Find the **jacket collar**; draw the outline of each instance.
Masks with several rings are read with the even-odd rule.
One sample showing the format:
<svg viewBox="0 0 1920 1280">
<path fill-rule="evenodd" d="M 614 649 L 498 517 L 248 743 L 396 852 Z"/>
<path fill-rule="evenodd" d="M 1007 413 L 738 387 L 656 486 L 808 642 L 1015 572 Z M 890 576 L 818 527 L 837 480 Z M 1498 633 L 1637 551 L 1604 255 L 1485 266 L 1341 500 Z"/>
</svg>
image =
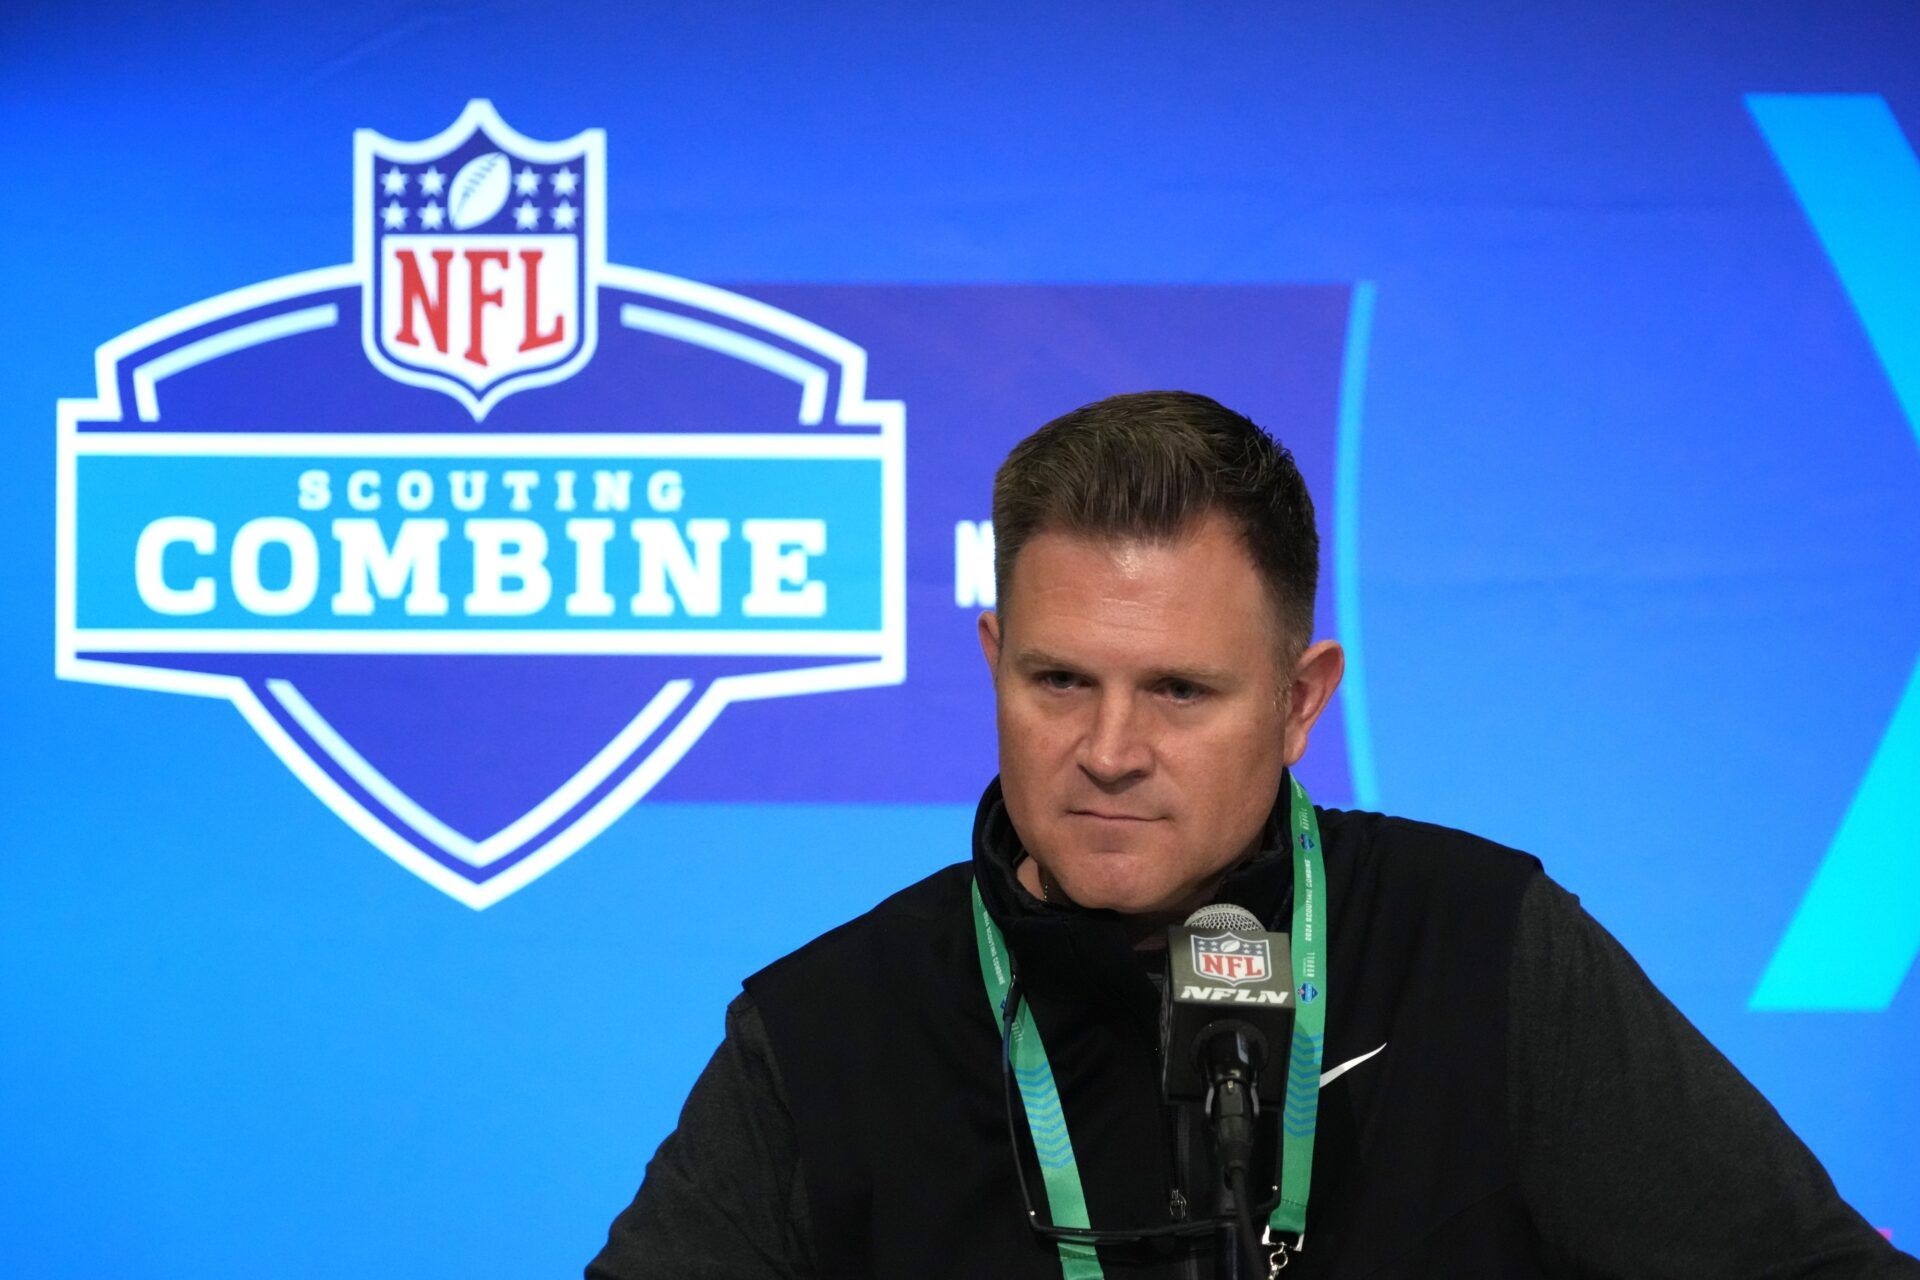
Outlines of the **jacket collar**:
<svg viewBox="0 0 1920 1280">
<path fill-rule="evenodd" d="M 973 870 L 985 907 L 1006 938 L 1022 987 L 1038 1008 L 1055 1010 L 1056 1019 L 1078 1010 L 1083 1016 L 1116 1015 L 1150 1038 L 1157 1037 L 1159 995 L 1149 976 L 1150 967 L 1161 963 L 1158 952 L 1142 953 L 1132 948 L 1124 918 L 1114 911 L 1046 903 L 1031 895 L 1019 881 L 1014 871 L 1026 852 L 1006 810 L 998 777 L 987 786 L 976 812 L 973 835 Z M 1291 903 L 1292 869 L 1286 838 L 1290 781 L 1284 772 L 1260 850 L 1228 871 L 1214 900 L 1242 905 L 1269 927 L 1284 928 Z"/>
</svg>

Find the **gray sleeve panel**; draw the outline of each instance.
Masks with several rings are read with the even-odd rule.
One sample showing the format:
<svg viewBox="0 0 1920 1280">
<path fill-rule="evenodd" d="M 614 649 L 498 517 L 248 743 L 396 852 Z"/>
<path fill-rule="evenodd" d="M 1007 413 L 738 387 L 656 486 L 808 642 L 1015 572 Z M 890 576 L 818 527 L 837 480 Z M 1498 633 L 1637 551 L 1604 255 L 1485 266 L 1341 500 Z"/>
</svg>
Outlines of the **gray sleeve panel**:
<svg viewBox="0 0 1920 1280">
<path fill-rule="evenodd" d="M 691 1090 L 674 1132 L 661 1143 L 631 1204 L 612 1222 L 606 1247 L 586 1268 L 587 1280 L 812 1280 L 810 1229 L 793 1125 L 764 1024 L 752 1001 L 743 993 L 727 1009 L 725 1038 Z"/>
<path fill-rule="evenodd" d="M 1791 1277 L 1920 1277 L 1920 1262 L 1891 1248 L 1837 1193 L 1822 1166 L 1760 1094 L 1659 992 L 1623 948 L 1581 908 L 1577 898 L 1541 875 L 1524 896 L 1515 941 L 1509 998 L 1509 1119 L 1523 1194 L 1558 1274 L 1580 1277 L 1781 1280 Z"/>
</svg>

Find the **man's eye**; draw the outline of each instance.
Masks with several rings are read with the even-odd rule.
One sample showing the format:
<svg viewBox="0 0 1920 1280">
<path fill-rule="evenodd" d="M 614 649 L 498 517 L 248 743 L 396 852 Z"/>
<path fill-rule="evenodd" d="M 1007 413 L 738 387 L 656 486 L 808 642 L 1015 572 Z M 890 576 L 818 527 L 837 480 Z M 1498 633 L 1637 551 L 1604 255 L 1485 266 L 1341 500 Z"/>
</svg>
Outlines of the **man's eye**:
<svg viewBox="0 0 1920 1280">
<path fill-rule="evenodd" d="M 1200 686 L 1189 681 L 1176 679 L 1167 681 L 1162 685 L 1162 691 L 1173 701 L 1185 703 L 1196 701 L 1203 697 L 1206 691 Z"/>
<path fill-rule="evenodd" d="M 1045 687 L 1052 690 L 1065 691 L 1078 687 L 1081 682 L 1079 677 L 1071 673 L 1062 671 L 1048 671 L 1040 674 L 1038 680 Z"/>
</svg>

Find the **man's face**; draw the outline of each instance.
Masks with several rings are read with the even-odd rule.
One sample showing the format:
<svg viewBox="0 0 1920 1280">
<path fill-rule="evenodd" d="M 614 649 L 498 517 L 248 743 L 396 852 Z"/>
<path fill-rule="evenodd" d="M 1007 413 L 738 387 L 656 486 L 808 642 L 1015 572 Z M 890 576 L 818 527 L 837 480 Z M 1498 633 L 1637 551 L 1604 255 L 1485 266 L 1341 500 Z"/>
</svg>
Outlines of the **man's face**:
<svg viewBox="0 0 1920 1280">
<path fill-rule="evenodd" d="M 1289 652 L 1275 608 L 1252 561 L 1227 519 L 1212 513 L 1173 542 L 1118 541 L 1042 531 L 1019 551 L 1003 625 L 991 614 L 981 617 L 981 641 L 995 680 L 1001 780 L 1010 819 L 1035 862 L 1077 903 L 1137 915 L 1178 914 L 1200 904 L 1217 876 L 1260 840 L 1284 766 L 1298 759 L 1313 719 L 1333 689 L 1302 689 L 1310 714 L 1289 716 L 1296 674 L 1281 665 Z M 1333 683 L 1338 681 L 1339 649 L 1325 644 L 1308 653 L 1332 649 Z"/>
</svg>

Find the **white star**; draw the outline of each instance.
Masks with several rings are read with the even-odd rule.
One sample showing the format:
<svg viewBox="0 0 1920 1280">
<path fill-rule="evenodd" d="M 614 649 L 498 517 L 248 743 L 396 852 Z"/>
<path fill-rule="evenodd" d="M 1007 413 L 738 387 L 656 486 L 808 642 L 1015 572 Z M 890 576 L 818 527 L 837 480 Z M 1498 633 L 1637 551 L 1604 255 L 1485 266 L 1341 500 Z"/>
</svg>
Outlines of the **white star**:
<svg viewBox="0 0 1920 1280">
<path fill-rule="evenodd" d="M 395 166 L 382 176 L 383 192 L 390 195 L 397 195 L 403 193 L 406 189 L 409 175 Z"/>
<path fill-rule="evenodd" d="M 552 175 L 552 184 L 555 194 L 565 196 L 574 194 L 576 190 L 578 181 L 578 175 L 564 168 Z"/>
<path fill-rule="evenodd" d="M 525 201 L 514 210 L 516 229 L 531 229 L 537 227 L 539 216 L 539 212 L 530 201 Z"/>
<path fill-rule="evenodd" d="M 537 172 L 530 169 L 524 169 L 515 174 L 514 181 L 516 194 L 525 195 L 537 194 L 542 176 Z"/>
<path fill-rule="evenodd" d="M 391 230 L 405 228 L 408 212 L 398 201 L 392 201 L 382 211 L 384 228 Z"/>
<path fill-rule="evenodd" d="M 444 222 L 444 210 L 437 202 L 430 202 L 420 210 L 421 224 L 424 229 L 440 229 Z"/>
<path fill-rule="evenodd" d="M 553 225 L 557 230 L 570 230 L 575 227 L 577 220 L 577 210 L 565 201 L 552 208 Z"/>
<path fill-rule="evenodd" d="M 422 194 L 438 195 L 443 192 L 445 184 L 445 175 L 435 168 L 431 167 L 419 175 Z"/>
</svg>

